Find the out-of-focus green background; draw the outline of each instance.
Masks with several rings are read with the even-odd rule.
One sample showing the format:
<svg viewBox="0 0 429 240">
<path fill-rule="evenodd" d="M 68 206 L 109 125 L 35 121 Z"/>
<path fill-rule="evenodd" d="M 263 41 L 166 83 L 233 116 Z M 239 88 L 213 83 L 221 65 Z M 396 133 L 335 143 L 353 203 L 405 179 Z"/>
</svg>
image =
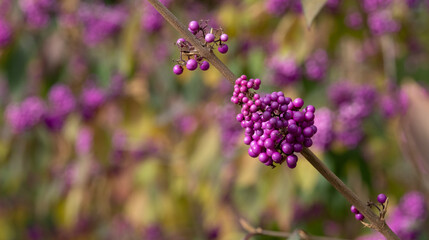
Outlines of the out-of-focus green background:
<svg viewBox="0 0 429 240">
<path fill-rule="evenodd" d="M 235 118 L 239 110 L 229 102 L 233 88 L 213 66 L 206 72 L 185 70 L 181 76 L 173 75 L 172 68 L 179 56 L 179 50 L 174 44 L 180 36 L 145 1 L 15 0 L 0 0 L 0 239 L 242 239 L 246 234 L 238 220 L 243 217 L 251 224 L 265 229 L 287 232 L 302 229 L 312 235 L 328 236 L 352 239 L 372 232 L 353 218 L 349 204 L 301 155 L 295 170 L 283 165 L 273 169 L 248 156 L 246 146 L 241 142 L 244 134 Z M 340 178 L 364 200 L 376 201 L 378 193 L 385 193 L 389 198 L 388 216 L 401 202 L 401 197 L 414 190 L 422 194 L 424 201 L 421 212 L 426 212 L 429 194 L 428 176 L 429 162 L 426 146 L 429 138 L 429 97 L 426 88 L 429 78 L 428 56 L 429 44 L 429 7 L 425 1 L 392 0 L 382 11 L 388 13 L 401 26 L 396 31 L 378 35 L 371 31 L 368 21 L 371 14 L 366 12 L 361 1 L 329 1 L 331 5 L 323 7 L 311 26 L 307 26 L 303 12 L 293 6 L 298 1 L 206 1 L 172 0 L 163 2 L 185 24 L 192 20 L 208 19 L 210 25 L 220 27 L 229 35 L 227 55 L 215 54 L 238 76 L 242 74 L 262 80 L 261 92 L 282 91 L 289 97 L 301 97 L 309 104 L 332 111 L 335 120 L 341 113 L 329 97 L 333 85 L 348 82 L 355 87 L 369 84 L 375 91 L 370 113 L 359 122 L 362 138 L 353 146 L 346 145 L 334 134 L 330 146 L 311 148 Z M 65 118 L 61 127 L 54 130 L 47 127 L 42 115 L 33 126 L 17 131 L 13 126 L 24 118 L 31 118 L 31 110 L 16 117 L 9 117 L 11 106 L 17 106 L 30 97 L 40 98 L 48 109 L 53 104 L 48 97 L 51 89 L 60 84 L 71 88 L 77 107 Z M 329 59 L 325 76 L 316 82 L 306 75 L 307 61 L 317 49 L 324 49 Z M 273 61 L 280 64 L 292 58 L 300 72 L 297 80 L 288 84 L 277 84 Z M 406 239 L 429 239 L 427 212 L 405 229 L 416 234 Z M 91 93 L 85 95 L 85 90 L 96 88 L 103 100 L 84 115 L 84 109 L 93 99 Z M 353 12 L 361 16 L 361 24 L 355 28 L 347 22 Z M 405 109 L 389 111 L 389 107 L 397 109 L 401 106 L 400 96 L 405 96 Z M 279 11 L 271 11 L 268 4 L 280 4 Z M 342 127 L 331 119 L 333 133 Z M 265 236 L 256 236 L 251 239 L 275 239 Z M 391 100 L 387 107 L 383 99 Z"/>
</svg>

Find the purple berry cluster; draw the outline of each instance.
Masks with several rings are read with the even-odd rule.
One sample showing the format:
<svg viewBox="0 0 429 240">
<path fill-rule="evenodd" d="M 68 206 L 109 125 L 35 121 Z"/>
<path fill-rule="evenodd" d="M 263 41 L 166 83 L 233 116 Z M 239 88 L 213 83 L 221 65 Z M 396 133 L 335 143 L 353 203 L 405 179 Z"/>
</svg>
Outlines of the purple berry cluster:
<svg viewBox="0 0 429 240">
<path fill-rule="evenodd" d="M 314 126 L 315 108 L 310 105 L 301 110 L 304 105 L 304 101 L 300 98 L 292 99 L 284 96 L 283 92 L 274 92 L 263 97 L 258 94 L 251 91 L 251 89 L 258 90 L 261 83 L 260 79 L 251 79 L 247 80 L 247 76 L 243 75 L 235 81 L 234 91 L 230 101 L 241 106 L 241 112 L 236 117 L 245 131 L 244 143 L 250 146 L 248 150 L 249 155 L 254 158 L 258 157 L 261 162 L 268 166 L 274 166 L 274 163 L 280 164 L 286 161 L 289 168 L 295 168 L 297 163 L 298 158 L 294 153 L 302 151 L 304 147 L 309 147 L 313 144 L 311 137 L 317 132 L 317 128 Z"/>
<path fill-rule="evenodd" d="M 203 46 L 209 48 L 211 51 L 216 45 L 219 52 L 223 54 L 228 53 L 228 45 L 224 43 L 228 41 L 228 35 L 224 33 L 222 29 L 212 29 L 208 30 L 208 21 L 200 21 L 200 23 L 196 21 L 191 21 L 188 26 L 188 30 L 198 38 Z M 177 75 L 183 74 L 183 67 L 185 67 L 189 70 L 192 71 L 196 70 L 199 66 L 201 70 L 205 71 L 209 69 L 210 65 L 208 61 L 205 61 L 203 57 L 199 54 L 197 49 L 189 42 L 183 38 L 179 38 L 176 43 L 180 51 L 180 58 L 177 63 L 173 68 L 173 72 Z"/>
<path fill-rule="evenodd" d="M 385 212 L 386 208 L 385 204 L 387 200 L 387 196 L 384 194 L 382 193 L 377 196 L 377 200 L 380 204 L 380 209 L 376 204 L 372 203 L 368 203 L 371 204 L 368 206 L 376 206 L 379 211 L 384 212 Z M 350 209 L 353 214 L 354 212 L 356 220 L 363 221 L 364 219 L 364 217 L 355 206 L 352 205 Z M 383 214 L 382 216 L 384 217 L 384 214 L 382 213 L 379 214 Z"/>
<path fill-rule="evenodd" d="M 364 216 L 360 213 L 356 207 L 352 205 L 350 209 L 353 214 L 354 212 L 356 220 L 362 221 L 363 219 L 364 221 Z"/>
</svg>

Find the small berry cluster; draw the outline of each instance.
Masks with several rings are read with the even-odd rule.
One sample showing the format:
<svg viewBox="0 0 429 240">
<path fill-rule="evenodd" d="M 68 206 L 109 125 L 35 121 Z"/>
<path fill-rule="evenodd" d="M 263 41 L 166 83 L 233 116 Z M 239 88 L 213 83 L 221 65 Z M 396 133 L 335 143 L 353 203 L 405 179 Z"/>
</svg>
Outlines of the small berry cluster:
<svg viewBox="0 0 429 240">
<path fill-rule="evenodd" d="M 387 205 L 386 200 L 387 202 L 387 197 L 386 195 L 381 193 L 377 197 L 377 201 L 380 203 L 381 207 L 380 209 L 375 203 L 371 202 L 368 202 L 368 206 L 371 207 L 373 206 L 377 208 L 380 213 L 380 218 L 383 219 L 386 212 Z M 364 219 L 364 217 L 355 206 L 352 205 L 350 211 L 355 214 L 355 216 L 356 220 L 363 221 Z M 386 206 L 385 204 L 386 202 Z"/>
<path fill-rule="evenodd" d="M 309 147 L 313 144 L 311 137 L 318 131 L 314 125 L 315 107 L 310 105 L 303 109 L 304 101 L 300 98 L 292 99 L 284 96 L 283 92 L 274 92 L 263 97 L 256 93 L 248 91 L 251 89 L 258 90 L 261 82 L 260 79 L 253 79 L 247 80 L 247 76 L 243 75 L 235 81 L 234 91 L 230 101 L 241 106 L 241 111 L 236 118 L 241 124 L 245 131 L 244 143 L 251 146 L 248 150 L 249 155 L 254 158 L 259 157 L 259 160 L 266 165 L 274 167 L 273 163 L 282 164 L 285 160 L 289 168 L 295 168 L 297 163 L 298 157 L 293 153 L 302 151 L 304 147 Z"/>
<path fill-rule="evenodd" d="M 206 29 L 208 28 L 207 21 L 200 21 L 200 24 L 196 21 L 191 21 L 188 26 L 188 30 L 196 36 L 201 42 L 204 47 L 208 47 L 211 51 L 215 46 L 218 46 L 218 51 L 223 54 L 228 53 L 228 45 L 224 43 L 228 41 L 228 34 L 223 33 L 222 29 L 216 29 L 210 28 L 210 32 Z M 173 68 L 173 72 L 177 75 L 183 74 L 183 66 L 185 66 L 188 70 L 193 71 L 197 69 L 199 64 L 201 70 L 205 71 L 209 69 L 210 65 L 208 61 L 205 61 L 203 57 L 199 54 L 197 49 L 189 42 L 182 38 L 179 38 L 176 43 L 176 44 L 180 50 L 180 58 L 177 63 Z M 185 56 L 186 60 L 183 59 Z"/>
</svg>

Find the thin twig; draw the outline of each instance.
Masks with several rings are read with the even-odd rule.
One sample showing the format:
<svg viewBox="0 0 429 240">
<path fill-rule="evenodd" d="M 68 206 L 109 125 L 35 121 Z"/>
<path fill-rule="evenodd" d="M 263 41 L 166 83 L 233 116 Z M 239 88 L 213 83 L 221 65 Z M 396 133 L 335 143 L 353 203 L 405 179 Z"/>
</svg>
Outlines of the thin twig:
<svg viewBox="0 0 429 240">
<path fill-rule="evenodd" d="M 305 147 L 301 153 L 321 174 L 326 179 L 353 205 L 367 218 L 373 228 L 378 231 L 390 240 L 399 240 L 398 236 L 390 229 L 388 225 L 375 214 L 364 202 L 359 199 L 357 195 L 353 192 L 324 164 L 320 160 L 312 151 Z M 195 46 L 202 56 L 208 60 L 214 67 L 220 71 L 227 80 L 234 84 L 236 77 L 227 66 L 216 57 L 213 52 L 203 47 L 197 38 L 189 32 L 185 26 L 158 0 L 148 0 L 159 13 L 181 34 L 190 42 Z"/>
<path fill-rule="evenodd" d="M 239 222 L 243 229 L 244 229 L 249 233 L 245 236 L 244 240 L 247 240 L 256 235 L 262 235 L 276 237 L 283 238 L 287 238 L 291 237 L 294 233 L 275 231 L 266 230 L 258 227 L 256 228 L 251 225 L 247 221 L 242 218 L 241 218 Z M 345 239 L 317 236 L 312 236 L 306 233 L 305 231 L 301 230 L 297 230 L 297 232 L 301 239 L 308 240 L 345 240 Z"/>
</svg>

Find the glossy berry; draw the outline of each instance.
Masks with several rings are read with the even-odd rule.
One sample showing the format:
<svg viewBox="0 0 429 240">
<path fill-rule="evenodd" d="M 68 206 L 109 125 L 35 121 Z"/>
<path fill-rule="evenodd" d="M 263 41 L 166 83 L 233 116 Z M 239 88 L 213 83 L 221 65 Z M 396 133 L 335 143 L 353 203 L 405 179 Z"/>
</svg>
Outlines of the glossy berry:
<svg viewBox="0 0 429 240">
<path fill-rule="evenodd" d="M 195 32 L 199 30 L 199 25 L 197 21 L 191 21 L 188 26 L 189 30 L 192 30 L 190 31 Z"/>
<path fill-rule="evenodd" d="M 293 169 L 294 168 L 296 167 L 298 158 L 297 157 L 296 155 L 292 154 L 293 155 L 289 155 L 286 159 L 288 167 Z"/>
<path fill-rule="evenodd" d="M 177 64 L 177 66 L 176 64 L 173 68 L 173 72 L 177 75 L 179 75 L 183 73 L 183 67 Z"/>
<path fill-rule="evenodd" d="M 193 71 L 194 70 L 198 67 L 198 64 L 196 60 L 194 59 L 189 59 L 186 64 L 186 68 L 189 70 Z"/>
<path fill-rule="evenodd" d="M 209 43 L 213 42 L 215 39 L 215 38 L 214 34 L 210 33 L 208 33 L 207 35 L 206 33 L 205 40 L 208 44 Z"/>
<path fill-rule="evenodd" d="M 354 206 L 352 205 L 350 209 L 352 213 L 357 214 L 359 213 L 358 209 Z"/>
<path fill-rule="evenodd" d="M 385 194 L 379 194 L 377 197 L 377 201 L 382 204 L 384 204 L 386 202 L 387 198 Z"/>
<path fill-rule="evenodd" d="M 293 102 L 293 106 L 296 108 L 301 108 L 303 106 L 304 102 L 301 98 L 296 98 Z"/>
<path fill-rule="evenodd" d="M 200 65 L 200 69 L 204 71 L 208 70 L 210 66 L 209 62 L 205 61 L 202 61 Z"/>
<path fill-rule="evenodd" d="M 228 51 L 228 45 L 224 44 L 223 44 L 218 47 L 218 51 L 223 54 L 227 53 Z"/>
<path fill-rule="evenodd" d="M 228 35 L 224 33 L 224 34 L 221 35 L 220 38 L 221 41 L 224 42 L 228 41 Z"/>
<path fill-rule="evenodd" d="M 360 221 L 364 220 L 364 216 L 360 213 L 359 213 L 355 215 L 355 219 Z"/>
<path fill-rule="evenodd" d="M 178 46 L 182 46 L 186 41 L 185 39 L 181 38 L 179 38 L 176 43 Z"/>
</svg>

